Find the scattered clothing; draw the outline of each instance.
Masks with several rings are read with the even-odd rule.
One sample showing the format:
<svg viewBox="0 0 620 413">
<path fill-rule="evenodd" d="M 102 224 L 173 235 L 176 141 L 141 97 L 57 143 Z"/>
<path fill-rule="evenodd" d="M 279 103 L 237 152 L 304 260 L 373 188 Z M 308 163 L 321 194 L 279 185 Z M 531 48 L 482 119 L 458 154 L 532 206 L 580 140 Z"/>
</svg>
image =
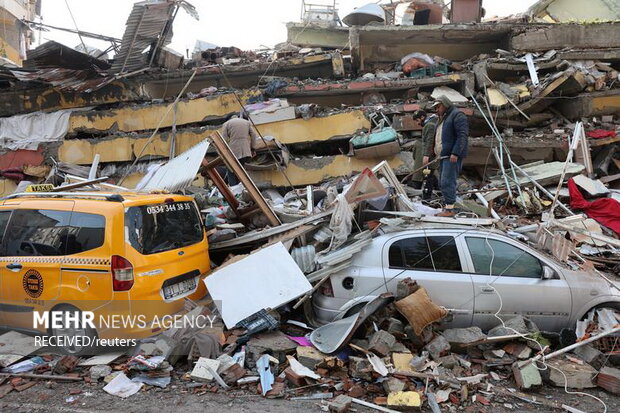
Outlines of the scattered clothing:
<svg viewBox="0 0 620 413">
<path fill-rule="evenodd" d="M 613 230 L 618 235 L 620 235 L 620 202 L 611 198 L 604 198 L 595 200 L 590 202 L 585 199 L 572 177 L 568 182 L 570 198 L 570 207 L 575 210 L 581 210 L 585 212 L 587 216 L 595 220 L 601 224 Z"/>
</svg>

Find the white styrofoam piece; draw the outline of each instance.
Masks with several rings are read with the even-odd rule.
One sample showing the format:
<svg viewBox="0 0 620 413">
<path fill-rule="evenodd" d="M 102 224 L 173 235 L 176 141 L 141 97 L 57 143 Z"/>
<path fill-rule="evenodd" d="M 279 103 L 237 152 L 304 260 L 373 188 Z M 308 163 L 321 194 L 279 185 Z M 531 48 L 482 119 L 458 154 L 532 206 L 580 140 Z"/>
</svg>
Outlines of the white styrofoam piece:
<svg viewBox="0 0 620 413">
<path fill-rule="evenodd" d="M 227 328 L 232 328 L 240 321 L 263 309 L 275 309 L 303 295 L 312 289 L 311 285 L 282 243 L 280 242 L 259 251 L 235 263 L 228 265 L 205 278 L 204 282 L 222 317 Z"/>
</svg>

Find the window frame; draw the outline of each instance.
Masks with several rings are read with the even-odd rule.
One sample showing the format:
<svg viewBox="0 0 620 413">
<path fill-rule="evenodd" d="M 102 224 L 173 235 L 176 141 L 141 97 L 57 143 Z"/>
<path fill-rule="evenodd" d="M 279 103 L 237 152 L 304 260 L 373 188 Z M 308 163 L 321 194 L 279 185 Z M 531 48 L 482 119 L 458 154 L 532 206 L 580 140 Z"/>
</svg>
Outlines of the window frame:
<svg viewBox="0 0 620 413">
<path fill-rule="evenodd" d="M 512 278 L 519 279 L 542 280 L 542 271 L 544 271 L 544 267 L 547 266 L 555 270 L 561 279 L 564 279 L 562 273 L 557 267 L 557 266 L 550 263 L 526 245 L 517 242 L 509 238 L 496 235 L 487 236 L 483 234 L 468 234 L 463 237 L 463 252 L 466 256 L 468 261 L 469 273 L 473 276 Z M 507 244 L 520 250 L 538 260 L 541 266 L 541 277 L 528 277 L 505 274 L 500 275 L 480 274 L 476 272 L 473 258 L 467 242 L 467 238 L 476 238 L 484 240 L 487 239 Z"/>
<path fill-rule="evenodd" d="M 462 274 L 467 273 L 467 262 L 462 253 L 462 248 L 459 240 L 462 236 L 462 234 L 456 234 L 453 232 L 438 232 L 430 230 L 421 230 L 414 232 L 400 235 L 397 237 L 391 239 L 386 242 L 384 260 L 386 269 L 408 271 L 438 273 Z M 390 250 L 395 243 L 414 238 L 428 238 L 430 237 L 451 237 L 457 252 L 461 269 L 460 271 L 456 270 L 451 270 L 419 269 L 395 266 L 390 265 Z"/>
<path fill-rule="evenodd" d="M 105 215 L 96 213 L 71 210 L 59 208 L 48 208 L 19 207 L 15 208 L 0 209 L 0 213 L 7 212 L 10 214 L 7 224 L 4 230 L 0 235 L 0 257 L 61 257 L 72 256 L 97 250 L 105 246 L 107 241 L 107 227 L 108 221 Z M 15 213 L 20 211 L 49 211 L 59 213 L 65 213 L 69 214 L 69 218 L 67 227 L 71 227 L 74 217 L 74 213 L 91 215 L 103 218 L 103 237 L 101 245 L 79 252 L 69 254 L 66 249 L 62 254 L 56 255 L 7 255 L 8 251 L 7 246 L 4 241 L 5 235 L 15 216 Z"/>
</svg>

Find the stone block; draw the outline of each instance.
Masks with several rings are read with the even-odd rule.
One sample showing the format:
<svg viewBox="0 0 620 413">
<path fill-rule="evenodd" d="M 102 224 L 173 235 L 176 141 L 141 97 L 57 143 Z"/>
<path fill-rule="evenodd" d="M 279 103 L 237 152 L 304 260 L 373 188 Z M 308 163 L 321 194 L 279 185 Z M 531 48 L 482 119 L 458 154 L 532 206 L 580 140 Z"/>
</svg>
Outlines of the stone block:
<svg viewBox="0 0 620 413">
<path fill-rule="evenodd" d="M 590 365 L 596 369 L 600 369 L 605 361 L 605 355 L 600 351 L 589 344 L 577 348 L 573 350 L 573 353 L 586 363 Z"/>
<path fill-rule="evenodd" d="M 396 338 L 391 334 L 383 330 L 379 330 L 373 334 L 369 342 L 369 350 L 379 355 L 384 357 L 390 354 L 391 349 L 396 343 Z"/>
<path fill-rule="evenodd" d="M 316 366 L 324 360 L 328 356 L 313 347 L 302 346 L 298 346 L 296 350 L 297 359 L 301 364 L 310 369 L 314 370 Z"/>
<path fill-rule="evenodd" d="M 446 338 L 442 335 L 438 335 L 438 336 L 426 345 L 425 348 L 431 356 L 435 360 L 439 358 L 450 351 L 450 344 Z"/>
<path fill-rule="evenodd" d="M 386 393 L 388 394 L 393 393 L 400 392 L 404 391 L 406 387 L 406 383 L 401 380 L 394 377 L 392 377 L 382 382 L 383 387 Z"/>
<path fill-rule="evenodd" d="M 344 395 L 340 395 L 328 403 L 328 411 L 331 413 L 343 413 L 348 412 L 350 408 L 352 403 L 352 398 L 348 396 Z"/>
<path fill-rule="evenodd" d="M 372 373 L 374 370 L 372 366 L 369 361 L 365 358 L 351 356 L 349 359 L 349 373 L 351 378 L 359 379 L 367 381 L 372 381 Z"/>
</svg>

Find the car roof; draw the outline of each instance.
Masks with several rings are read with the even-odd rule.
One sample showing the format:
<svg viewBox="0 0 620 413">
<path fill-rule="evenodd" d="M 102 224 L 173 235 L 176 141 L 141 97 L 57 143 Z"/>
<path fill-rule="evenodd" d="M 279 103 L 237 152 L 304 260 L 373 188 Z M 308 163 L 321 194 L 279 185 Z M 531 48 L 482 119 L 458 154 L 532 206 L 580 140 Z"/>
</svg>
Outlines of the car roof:
<svg viewBox="0 0 620 413">
<path fill-rule="evenodd" d="M 120 203 L 125 207 L 162 203 L 172 199 L 173 202 L 188 201 L 193 199 L 189 196 L 176 194 L 154 193 L 128 192 L 94 191 L 87 192 L 77 191 L 72 192 L 60 192 L 48 193 L 36 192 L 28 193 L 28 192 L 10 195 L 4 198 L 0 199 L 0 205 L 4 205 L 9 201 L 39 201 L 43 200 L 48 201 L 64 201 L 68 200 L 79 201 L 115 202 Z"/>
</svg>

